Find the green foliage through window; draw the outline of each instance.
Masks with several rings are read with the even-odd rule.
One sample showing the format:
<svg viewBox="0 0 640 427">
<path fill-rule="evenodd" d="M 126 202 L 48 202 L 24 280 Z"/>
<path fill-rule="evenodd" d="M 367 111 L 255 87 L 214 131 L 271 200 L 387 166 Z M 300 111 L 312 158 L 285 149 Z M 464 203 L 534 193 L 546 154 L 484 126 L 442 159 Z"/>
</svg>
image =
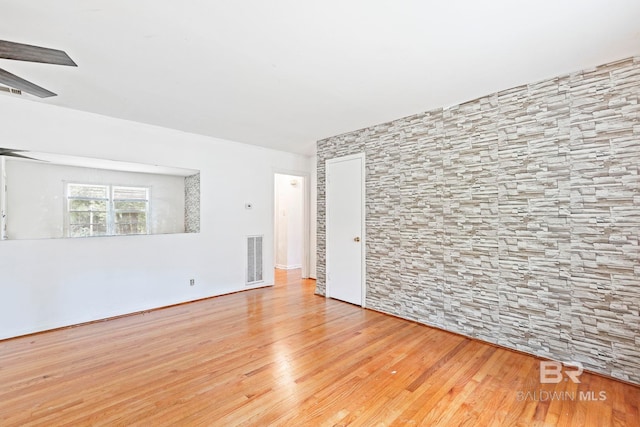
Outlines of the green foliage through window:
<svg viewBox="0 0 640 427">
<path fill-rule="evenodd" d="M 77 184 L 68 183 L 67 188 L 67 203 L 68 237 L 80 237 L 114 235 L 148 234 L 149 188 L 105 185 Z"/>
</svg>

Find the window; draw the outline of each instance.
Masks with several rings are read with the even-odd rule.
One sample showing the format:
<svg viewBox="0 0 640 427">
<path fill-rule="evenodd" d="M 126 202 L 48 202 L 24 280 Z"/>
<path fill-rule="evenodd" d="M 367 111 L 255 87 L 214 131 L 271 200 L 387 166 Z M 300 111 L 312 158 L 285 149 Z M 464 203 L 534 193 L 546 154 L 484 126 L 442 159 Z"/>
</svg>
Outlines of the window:
<svg viewBox="0 0 640 427">
<path fill-rule="evenodd" d="M 68 237 L 80 237 L 114 235 L 148 234 L 149 203 L 149 189 L 144 187 L 135 187 L 69 183 L 66 185 L 68 232 Z"/>
<path fill-rule="evenodd" d="M 112 189 L 113 224 L 112 229 L 114 235 L 139 234 L 148 234 L 147 224 L 149 203 L 148 196 L 148 189 L 139 187 L 130 187 L 114 186 Z"/>
</svg>

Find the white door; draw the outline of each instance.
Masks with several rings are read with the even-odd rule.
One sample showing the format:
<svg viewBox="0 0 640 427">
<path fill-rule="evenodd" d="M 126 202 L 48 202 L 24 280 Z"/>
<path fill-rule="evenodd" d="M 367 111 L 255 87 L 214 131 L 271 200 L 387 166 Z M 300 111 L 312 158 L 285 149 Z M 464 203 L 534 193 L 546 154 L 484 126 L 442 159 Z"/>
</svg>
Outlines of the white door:
<svg viewBox="0 0 640 427">
<path fill-rule="evenodd" d="M 364 297 L 363 269 L 364 239 L 364 205 L 363 200 L 364 192 L 363 188 L 364 156 L 360 154 L 327 160 L 326 168 L 326 250 L 327 296 L 358 305 L 363 305 Z"/>
</svg>

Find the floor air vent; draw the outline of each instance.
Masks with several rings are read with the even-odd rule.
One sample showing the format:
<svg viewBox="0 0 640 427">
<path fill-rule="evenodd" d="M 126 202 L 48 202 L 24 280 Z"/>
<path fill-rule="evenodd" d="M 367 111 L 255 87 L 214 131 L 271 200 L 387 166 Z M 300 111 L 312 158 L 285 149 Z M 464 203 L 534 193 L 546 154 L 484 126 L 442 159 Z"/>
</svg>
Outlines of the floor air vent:
<svg viewBox="0 0 640 427">
<path fill-rule="evenodd" d="M 247 236 L 247 279 L 246 284 L 248 285 L 258 283 L 263 281 L 263 236 Z"/>
</svg>

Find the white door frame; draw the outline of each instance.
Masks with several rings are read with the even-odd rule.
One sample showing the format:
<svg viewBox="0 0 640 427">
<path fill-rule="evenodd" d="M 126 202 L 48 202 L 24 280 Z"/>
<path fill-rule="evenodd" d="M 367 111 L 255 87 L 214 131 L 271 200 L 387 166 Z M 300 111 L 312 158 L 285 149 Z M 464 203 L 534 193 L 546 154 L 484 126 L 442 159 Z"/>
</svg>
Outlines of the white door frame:
<svg viewBox="0 0 640 427">
<path fill-rule="evenodd" d="M 7 220 L 6 216 L 7 214 L 7 198 L 6 167 L 6 162 L 5 156 L 0 156 L 0 240 L 7 240 Z"/>
<path fill-rule="evenodd" d="M 309 278 L 310 274 L 310 266 L 309 262 L 310 258 L 310 173 L 297 170 L 291 170 L 274 168 L 272 171 L 272 184 L 271 207 L 271 222 L 273 229 L 273 238 L 275 243 L 275 175 L 280 174 L 304 177 L 303 200 L 303 245 L 303 251 L 301 273 L 303 278 Z M 274 254 L 274 261 L 275 259 L 275 252 Z"/>
<path fill-rule="evenodd" d="M 356 159 L 360 159 L 362 167 L 361 172 L 361 229 L 360 233 L 361 245 L 361 282 L 362 308 L 366 307 L 366 221 L 365 223 L 366 215 L 365 211 L 366 205 L 366 188 L 365 181 L 366 177 L 365 158 L 365 153 L 364 152 L 326 160 L 325 165 L 325 228 L 327 224 L 326 219 L 326 196 L 328 184 L 326 177 L 327 165 L 329 164 Z M 325 276 L 325 297 L 328 298 L 330 294 L 328 281 Z M 325 231 L 325 252 L 327 248 L 326 241 L 326 228 Z M 326 261 L 326 252 L 325 254 L 325 263 Z M 326 265 L 325 267 L 325 275 L 326 273 Z"/>
</svg>

